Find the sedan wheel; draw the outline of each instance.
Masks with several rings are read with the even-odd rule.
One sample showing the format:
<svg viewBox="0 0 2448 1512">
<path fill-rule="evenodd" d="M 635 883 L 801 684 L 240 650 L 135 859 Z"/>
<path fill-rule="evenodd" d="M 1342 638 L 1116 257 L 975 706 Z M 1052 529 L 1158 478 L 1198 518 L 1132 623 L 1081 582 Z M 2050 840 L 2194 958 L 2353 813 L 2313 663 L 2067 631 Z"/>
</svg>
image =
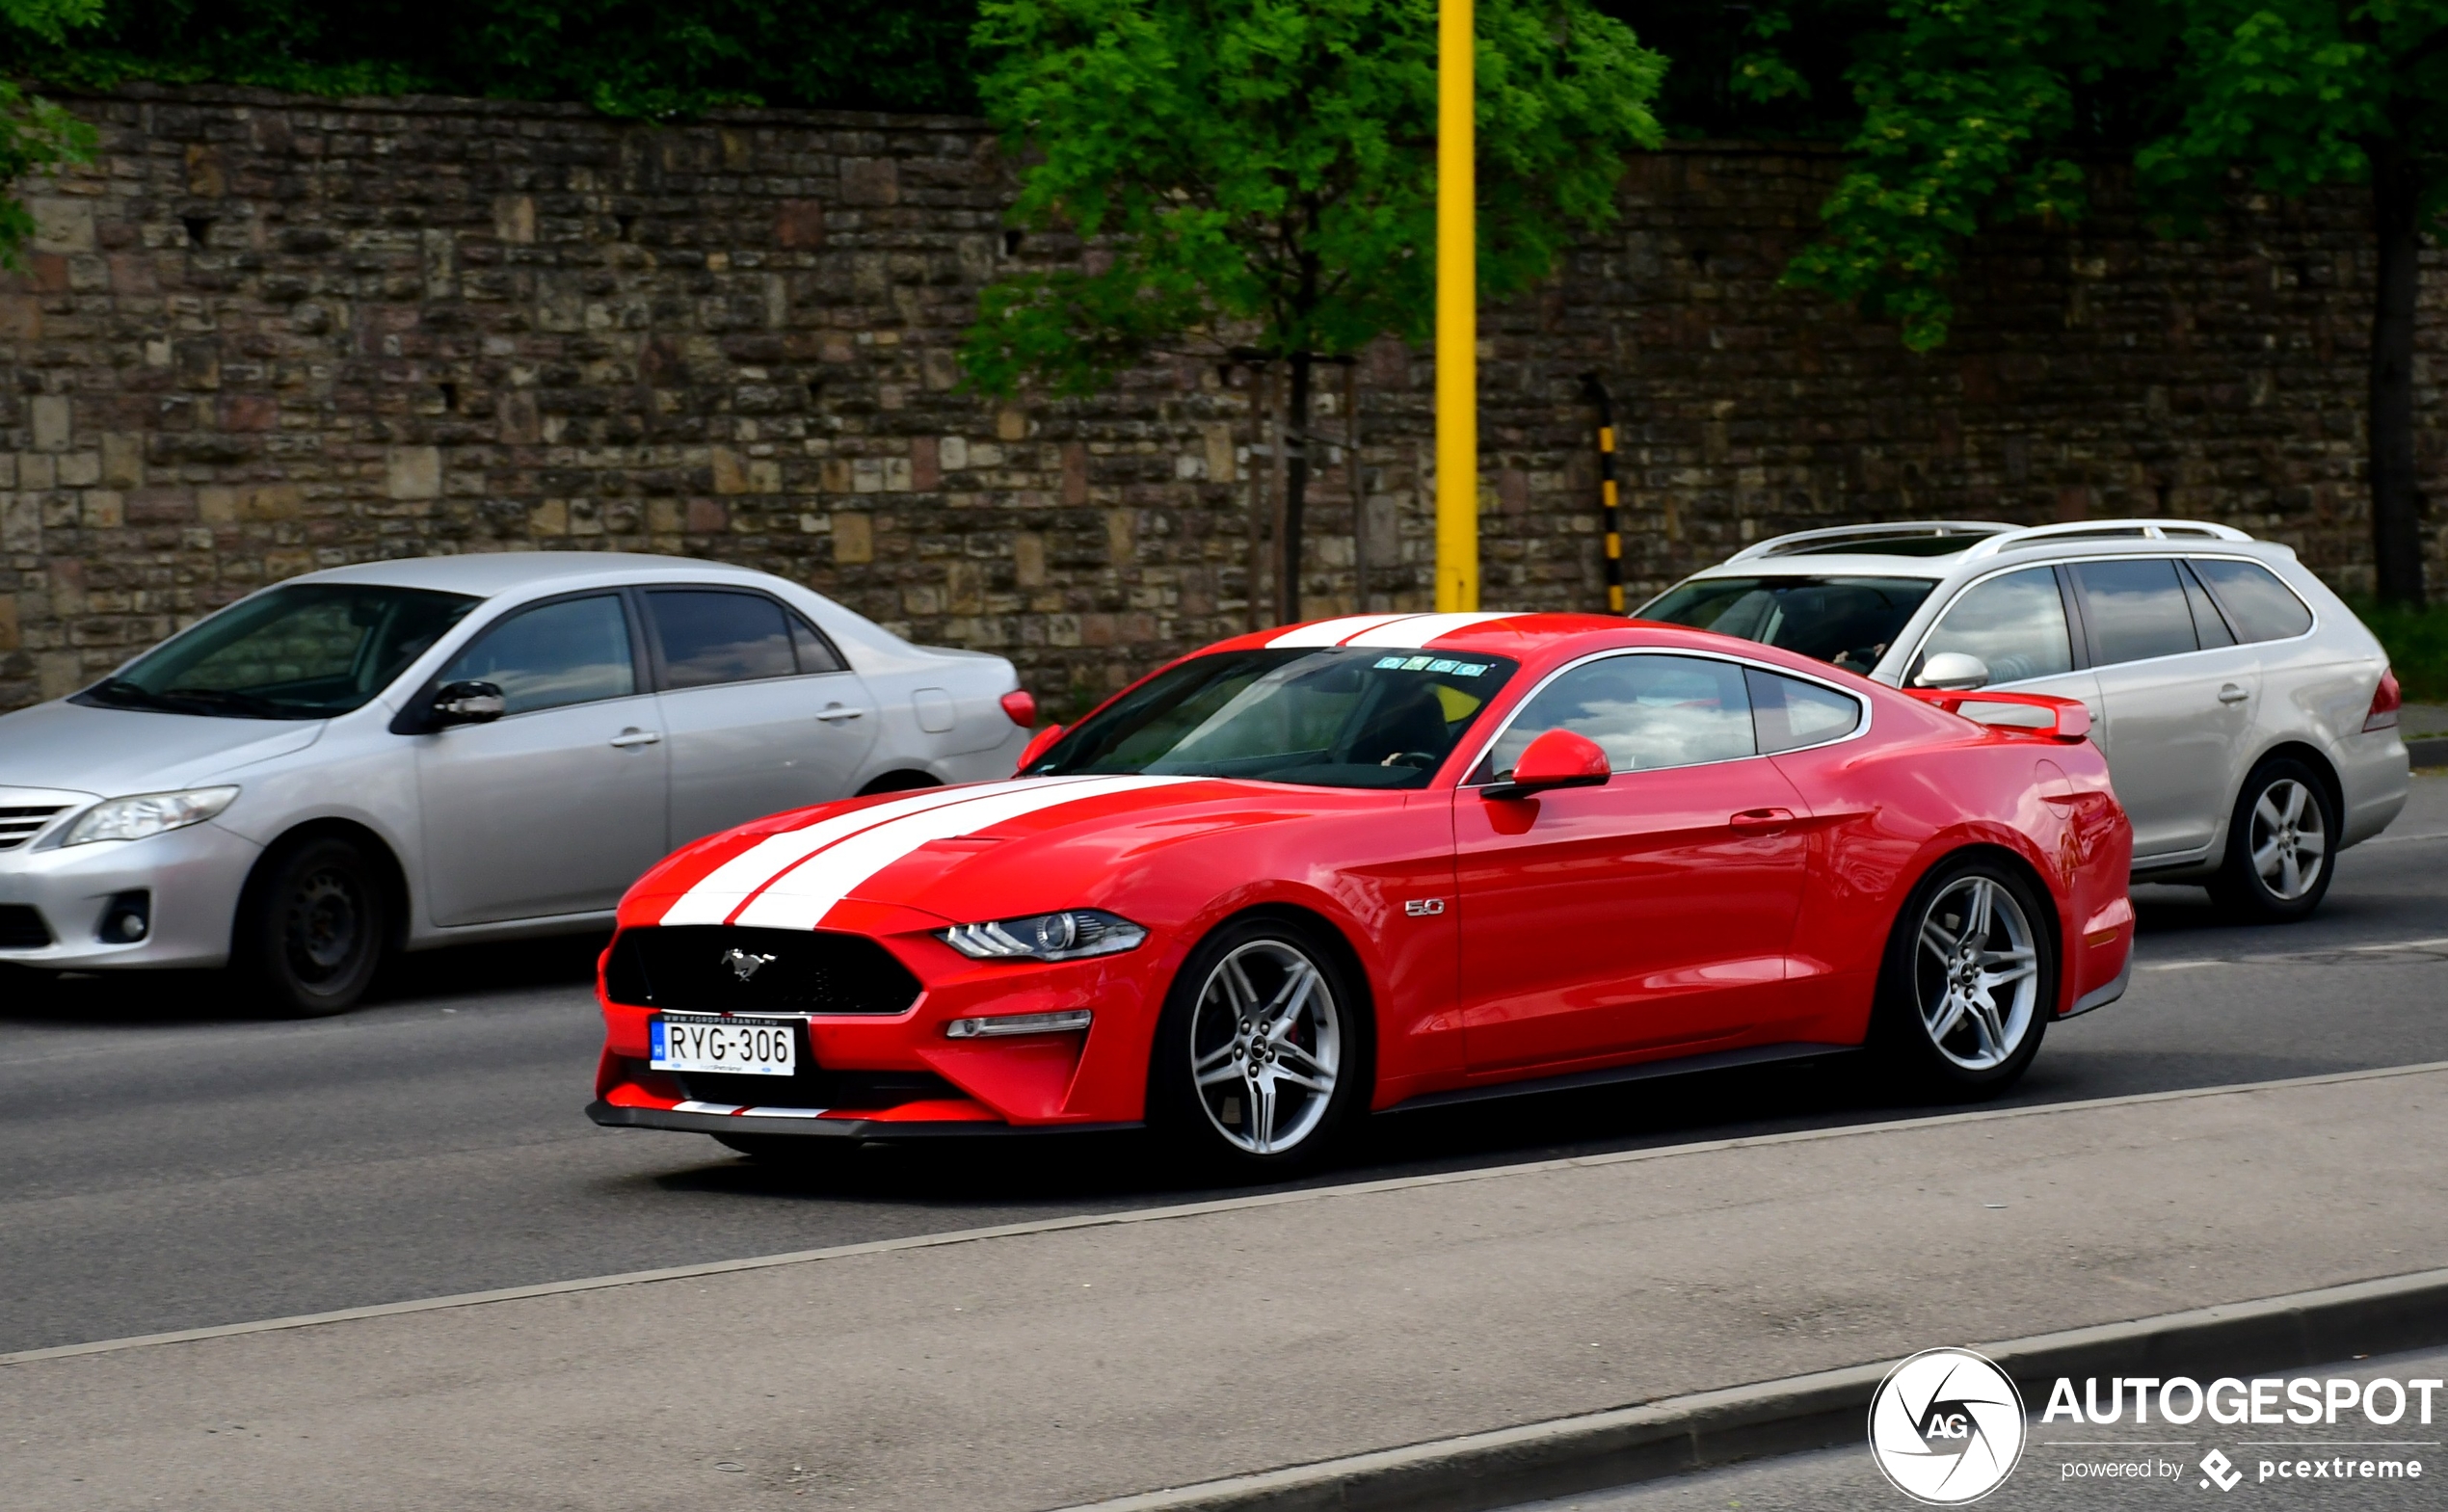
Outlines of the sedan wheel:
<svg viewBox="0 0 2448 1512">
<path fill-rule="evenodd" d="M 374 980 L 389 942 L 390 923 L 386 893 L 375 869 L 359 848 L 341 838 L 315 838 L 275 857 L 255 880 L 243 924 L 245 957 L 273 1012 L 291 1017 L 314 1017 L 341 1012 L 356 1004 Z"/>
<path fill-rule="evenodd" d="M 2326 786 L 2303 763 L 2280 756 L 2256 767 L 2242 788 L 2230 823 L 2226 857 L 2222 871 L 2211 885 L 2214 896 L 2226 911 L 2255 921 L 2291 921 L 2311 914 L 2325 894 L 2330 879 L 2336 821 Z"/>
<path fill-rule="evenodd" d="M 1982 1095 L 2000 1090 L 2019 1077 L 2036 1052 L 2055 1003 L 2057 974 L 2051 937 L 2044 926 L 2046 900 L 2027 878 L 2001 858 L 1976 853 L 1942 863 L 1913 890 L 1890 942 L 1873 1030 L 1873 1045 L 1888 1067 L 1915 1091 L 1950 1096 Z"/>
<path fill-rule="evenodd" d="M 1334 955 L 1296 925 L 1259 919 L 1226 927 L 1192 953 L 1172 993 L 1152 1067 L 1151 1110 L 1156 1122 L 1210 1157 L 1241 1171 L 1279 1170 L 1304 1164 L 1328 1143 L 1363 1082 L 1355 1002 Z"/>
</svg>

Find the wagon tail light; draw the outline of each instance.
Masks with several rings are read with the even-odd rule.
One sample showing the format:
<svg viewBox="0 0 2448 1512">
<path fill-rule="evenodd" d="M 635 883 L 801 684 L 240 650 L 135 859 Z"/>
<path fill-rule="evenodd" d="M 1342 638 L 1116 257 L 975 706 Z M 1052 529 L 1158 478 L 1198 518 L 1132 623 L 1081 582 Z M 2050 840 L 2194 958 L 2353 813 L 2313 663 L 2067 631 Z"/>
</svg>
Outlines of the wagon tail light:
<svg viewBox="0 0 2448 1512">
<path fill-rule="evenodd" d="M 2371 703 L 2363 729 L 2367 732 L 2398 728 L 2400 722 L 2400 713 L 2403 702 L 2401 687 L 2391 669 L 2384 668 Z"/>
</svg>

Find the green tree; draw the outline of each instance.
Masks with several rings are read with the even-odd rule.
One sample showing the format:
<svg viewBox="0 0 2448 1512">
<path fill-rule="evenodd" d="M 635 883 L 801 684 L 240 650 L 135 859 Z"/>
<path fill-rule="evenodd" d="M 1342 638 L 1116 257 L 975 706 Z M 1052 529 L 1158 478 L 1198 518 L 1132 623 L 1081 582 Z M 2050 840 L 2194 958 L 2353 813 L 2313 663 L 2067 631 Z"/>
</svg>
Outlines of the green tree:
<svg viewBox="0 0 2448 1512">
<path fill-rule="evenodd" d="M 1291 436 L 1279 612 L 1295 619 L 1312 370 L 1319 359 L 1349 355 L 1384 332 L 1424 341 L 1432 325 L 1436 58 L 1436 0 L 984 0 L 975 41 L 992 61 L 979 85 L 986 110 L 1024 167 L 1014 220 L 1024 228 L 1074 230 L 1092 247 L 1085 269 L 1015 274 L 988 289 L 963 356 L 973 384 L 999 394 L 1034 381 L 1066 395 L 1090 392 L 1154 351 L 1249 349 L 1287 371 Z M 1624 26 L 1577 0 L 1479 0 L 1477 58 L 1481 291 L 1501 297 L 1544 278 L 1568 238 L 1610 221 L 1626 152 L 1662 138 L 1650 108 L 1665 66 Z"/>
<path fill-rule="evenodd" d="M 26 176 L 90 158 L 93 141 L 93 130 L 42 96 L 28 93 L 12 79 L 0 77 L 0 270 L 22 267 L 22 250 L 35 232 L 33 217 L 13 190 Z M 98 13 L 100 0 L 0 0 L 0 26 L 54 43 L 62 42 L 69 28 L 91 23 Z"/>
<path fill-rule="evenodd" d="M 2424 596 L 2420 498 L 2414 473 L 2412 359 L 2420 245 L 2448 208 L 2448 0 L 1822 0 L 1813 10 L 1848 12 L 1856 18 L 1849 81 L 1860 115 L 1850 145 L 1858 157 L 1823 208 L 1826 233 L 1789 267 L 1787 279 L 1901 320 L 1906 344 L 1922 351 L 1942 343 L 1954 309 L 1948 287 L 1967 240 L 1988 226 L 2025 216 L 2070 222 L 2085 213 L 2085 168 L 2112 154 L 2132 162 L 2169 231 L 2214 214 L 2239 175 L 2262 190 L 2295 198 L 2326 185 L 2363 184 L 2371 196 L 2379 279 L 2372 317 L 2367 438 L 2376 572 L 2382 601 L 2419 606 Z M 1766 11 L 1755 24 L 1753 93 L 1770 97 L 1796 87 L 1774 41 L 1785 12 Z"/>
</svg>

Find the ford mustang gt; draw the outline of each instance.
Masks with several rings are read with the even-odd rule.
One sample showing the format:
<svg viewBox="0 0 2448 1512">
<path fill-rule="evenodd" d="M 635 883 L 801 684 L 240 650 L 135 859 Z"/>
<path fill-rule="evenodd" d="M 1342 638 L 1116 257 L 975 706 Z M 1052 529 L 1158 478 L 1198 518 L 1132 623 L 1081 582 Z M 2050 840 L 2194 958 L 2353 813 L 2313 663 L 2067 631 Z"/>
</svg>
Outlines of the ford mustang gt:
<svg viewBox="0 0 2448 1512">
<path fill-rule="evenodd" d="M 1906 693 L 1775 648 L 1679 627 L 1596 617 L 1480 613 L 1356 616 L 1236 638 L 1170 663 L 1027 748 L 1012 780 L 828 804 L 775 815 L 684 847 L 629 889 L 599 978 L 607 1033 L 591 1117 L 606 1125 L 701 1131 L 756 1155 L 805 1150 L 812 1135 L 867 1139 L 1151 1126 L 1211 1160 L 1254 1175 L 1300 1165 L 1367 1112 L 1867 1048 L 1886 1072 L 1957 1098 L 1998 1091 L 2025 1072 L 2049 1023 L 2115 999 L 2130 968 L 2129 829 L 2079 703 L 2033 694 Z"/>
</svg>

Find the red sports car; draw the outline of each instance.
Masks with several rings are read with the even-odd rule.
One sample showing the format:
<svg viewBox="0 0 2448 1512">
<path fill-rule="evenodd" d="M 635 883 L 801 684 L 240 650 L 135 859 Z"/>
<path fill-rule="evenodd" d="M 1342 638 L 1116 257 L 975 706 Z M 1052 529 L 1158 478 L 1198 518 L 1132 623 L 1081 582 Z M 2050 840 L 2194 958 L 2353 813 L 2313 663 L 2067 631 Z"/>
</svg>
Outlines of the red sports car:
<svg viewBox="0 0 2448 1512">
<path fill-rule="evenodd" d="M 846 801 L 776 815 L 679 851 L 628 890 L 599 980 L 608 1033 L 591 1115 L 600 1124 L 701 1131 L 752 1154 L 804 1148 L 807 1136 L 865 1138 L 1153 1126 L 1229 1165 L 1259 1173 L 1300 1164 L 1365 1112 L 1870 1048 L 1892 1070 L 1956 1096 L 2001 1089 L 2029 1066 L 2048 1022 L 2115 999 L 2130 968 L 2129 831 L 2079 703 L 2013 694 L 1913 696 L 1757 643 L 1618 618 L 1477 613 L 1355 616 L 1237 638 L 1168 664 L 1029 748 L 1014 780 Z"/>
</svg>

